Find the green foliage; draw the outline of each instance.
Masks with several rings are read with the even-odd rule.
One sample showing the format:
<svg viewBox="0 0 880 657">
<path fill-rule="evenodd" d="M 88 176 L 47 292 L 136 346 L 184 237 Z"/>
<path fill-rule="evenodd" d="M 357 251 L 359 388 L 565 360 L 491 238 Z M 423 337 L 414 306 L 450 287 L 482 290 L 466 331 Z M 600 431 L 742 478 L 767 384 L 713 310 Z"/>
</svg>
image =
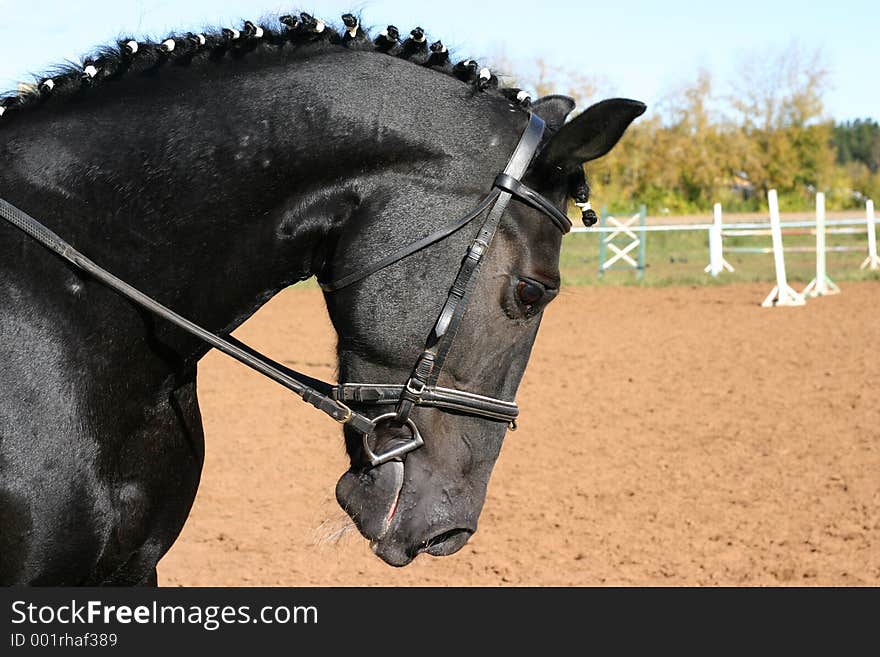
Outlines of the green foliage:
<svg viewBox="0 0 880 657">
<path fill-rule="evenodd" d="M 866 166 L 871 173 L 877 173 L 880 168 L 880 125 L 871 119 L 857 120 L 836 125 L 833 132 L 832 142 L 837 151 L 837 164 L 845 165 L 854 162 L 859 162 Z"/>
<path fill-rule="evenodd" d="M 602 160 L 587 165 L 586 170 L 596 200 L 619 212 L 645 202 L 651 215 L 705 213 L 715 201 L 724 204 L 726 210 L 735 212 L 756 211 L 766 207 L 766 191 L 772 188 L 778 189 L 784 210 L 804 210 L 814 205 L 815 191 L 826 191 L 830 210 L 862 207 L 865 198 L 877 197 L 878 178 L 859 162 L 842 165 L 836 164 L 836 153 L 831 141 L 835 126 L 827 122 L 767 129 L 753 128 L 724 121 L 708 122 L 695 131 L 690 123 L 694 115 L 683 111 L 683 121 L 665 124 L 656 116 L 633 126 L 618 146 Z"/>
</svg>

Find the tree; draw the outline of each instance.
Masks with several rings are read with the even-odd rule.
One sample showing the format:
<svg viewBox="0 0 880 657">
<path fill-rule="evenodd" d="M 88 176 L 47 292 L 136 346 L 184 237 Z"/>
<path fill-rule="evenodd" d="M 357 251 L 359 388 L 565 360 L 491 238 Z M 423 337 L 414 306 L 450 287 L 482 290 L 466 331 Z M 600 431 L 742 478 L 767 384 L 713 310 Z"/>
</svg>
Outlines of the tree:
<svg viewBox="0 0 880 657">
<path fill-rule="evenodd" d="M 740 152 L 742 169 L 764 194 L 770 187 L 796 196 L 806 189 L 819 187 L 830 179 L 833 157 L 828 146 L 831 128 L 827 122 L 823 122 L 824 108 L 822 99 L 828 85 L 828 73 L 821 50 L 805 50 L 796 41 L 782 50 L 752 53 L 743 60 L 729 100 L 746 139 Z"/>
<path fill-rule="evenodd" d="M 877 122 L 870 119 L 858 120 L 843 123 L 836 125 L 833 132 L 833 142 L 837 150 L 837 163 L 844 164 L 855 161 L 864 164 L 872 173 L 876 173 L 880 168 L 880 126 Z"/>
<path fill-rule="evenodd" d="M 802 127 L 821 119 L 824 113 L 823 96 L 828 87 L 829 73 L 821 50 L 806 50 L 794 41 L 781 50 L 755 51 L 742 57 L 737 77 L 732 85 L 733 92 L 730 98 L 730 104 L 740 115 L 740 123 L 747 129 L 767 132 L 788 127 Z"/>
</svg>

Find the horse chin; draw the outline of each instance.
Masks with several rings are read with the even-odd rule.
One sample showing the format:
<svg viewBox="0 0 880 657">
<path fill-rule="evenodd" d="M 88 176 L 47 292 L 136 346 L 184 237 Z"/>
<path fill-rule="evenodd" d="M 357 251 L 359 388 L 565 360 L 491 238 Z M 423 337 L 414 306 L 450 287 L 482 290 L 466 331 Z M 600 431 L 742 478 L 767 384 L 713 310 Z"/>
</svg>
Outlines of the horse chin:
<svg viewBox="0 0 880 657">
<path fill-rule="evenodd" d="M 338 503 L 352 519 L 360 532 L 372 542 L 379 541 L 387 534 L 396 510 L 404 479 L 404 466 L 402 462 L 392 461 L 363 472 L 347 471 L 339 480 L 336 487 L 336 495 Z"/>
<path fill-rule="evenodd" d="M 392 540 L 375 540 L 370 542 L 370 546 L 374 553 L 387 564 L 396 567 L 402 567 L 407 565 L 413 561 L 416 555 L 407 550 L 404 546 L 397 542 Z"/>
</svg>

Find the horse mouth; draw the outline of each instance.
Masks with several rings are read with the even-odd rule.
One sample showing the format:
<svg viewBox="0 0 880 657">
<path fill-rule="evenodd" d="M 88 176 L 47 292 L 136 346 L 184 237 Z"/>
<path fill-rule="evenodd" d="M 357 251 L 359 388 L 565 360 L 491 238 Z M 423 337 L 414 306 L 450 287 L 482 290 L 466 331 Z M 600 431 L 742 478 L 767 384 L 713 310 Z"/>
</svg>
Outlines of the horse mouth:
<svg viewBox="0 0 880 657">
<path fill-rule="evenodd" d="M 414 511 L 413 500 L 404 501 L 406 462 L 395 460 L 363 471 L 353 467 L 341 476 L 336 488 L 337 501 L 351 518 L 362 535 L 369 540 L 371 549 L 380 559 L 395 567 L 405 566 L 421 554 L 439 557 L 452 555 L 461 549 L 475 532 L 476 527 L 467 522 L 461 523 L 449 518 L 434 525 L 423 526 L 422 512 Z M 392 435 L 383 439 L 382 449 L 393 445 L 398 436 Z"/>
<path fill-rule="evenodd" d="M 373 552 L 381 559 L 390 565 L 398 567 L 407 565 L 422 553 L 438 557 L 453 555 L 463 547 L 474 533 L 475 527 L 443 527 L 433 530 L 429 526 L 425 533 L 432 532 L 426 539 L 414 541 L 406 518 L 400 517 L 404 464 L 399 462 L 390 462 L 362 473 L 349 471 L 343 475 L 337 486 L 337 497 L 340 504 L 353 520 L 362 535 L 369 540 Z"/>
<path fill-rule="evenodd" d="M 397 510 L 404 481 L 404 470 L 402 462 L 390 462 L 364 472 L 358 473 L 350 470 L 343 475 L 337 484 L 336 491 L 337 500 L 341 506 L 352 519 L 360 532 L 367 538 L 373 541 L 381 540 L 387 533 Z"/>
</svg>

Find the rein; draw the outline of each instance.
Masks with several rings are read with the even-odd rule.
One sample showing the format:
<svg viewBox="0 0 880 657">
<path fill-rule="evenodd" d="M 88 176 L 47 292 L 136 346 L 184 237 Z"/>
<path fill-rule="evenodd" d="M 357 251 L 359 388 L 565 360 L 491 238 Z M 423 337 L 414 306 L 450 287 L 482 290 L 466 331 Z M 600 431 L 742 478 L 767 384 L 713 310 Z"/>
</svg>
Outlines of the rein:
<svg viewBox="0 0 880 657">
<path fill-rule="evenodd" d="M 492 191 L 470 212 L 448 226 L 360 270 L 328 283 L 320 283 L 325 293 L 331 293 L 353 284 L 453 234 L 489 210 L 477 236 L 468 249 L 440 314 L 406 384 L 343 383 L 334 386 L 283 366 L 230 336 L 222 337 L 183 317 L 96 264 L 34 218 L 0 198 L 0 217 L 21 230 L 48 249 L 126 298 L 288 389 L 338 422 L 362 434 L 364 451 L 373 467 L 400 457 L 425 444 L 410 414 L 415 405 L 428 406 L 507 423 L 513 428 L 519 412 L 516 403 L 468 392 L 436 386 L 436 382 L 463 316 L 464 310 L 474 288 L 473 283 L 483 257 L 490 246 L 509 201 L 514 198 L 541 211 L 565 234 L 571 229 L 571 222 L 552 203 L 520 181 L 536 153 L 544 131 L 544 121 L 531 113 L 528 124 L 504 170 L 494 181 Z M 371 448 L 369 439 L 384 421 L 407 426 L 411 433 L 411 439 L 377 455 Z M 380 405 L 396 404 L 396 411 L 371 418 L 351 409 L 346 402 Z"/>
</svg>

